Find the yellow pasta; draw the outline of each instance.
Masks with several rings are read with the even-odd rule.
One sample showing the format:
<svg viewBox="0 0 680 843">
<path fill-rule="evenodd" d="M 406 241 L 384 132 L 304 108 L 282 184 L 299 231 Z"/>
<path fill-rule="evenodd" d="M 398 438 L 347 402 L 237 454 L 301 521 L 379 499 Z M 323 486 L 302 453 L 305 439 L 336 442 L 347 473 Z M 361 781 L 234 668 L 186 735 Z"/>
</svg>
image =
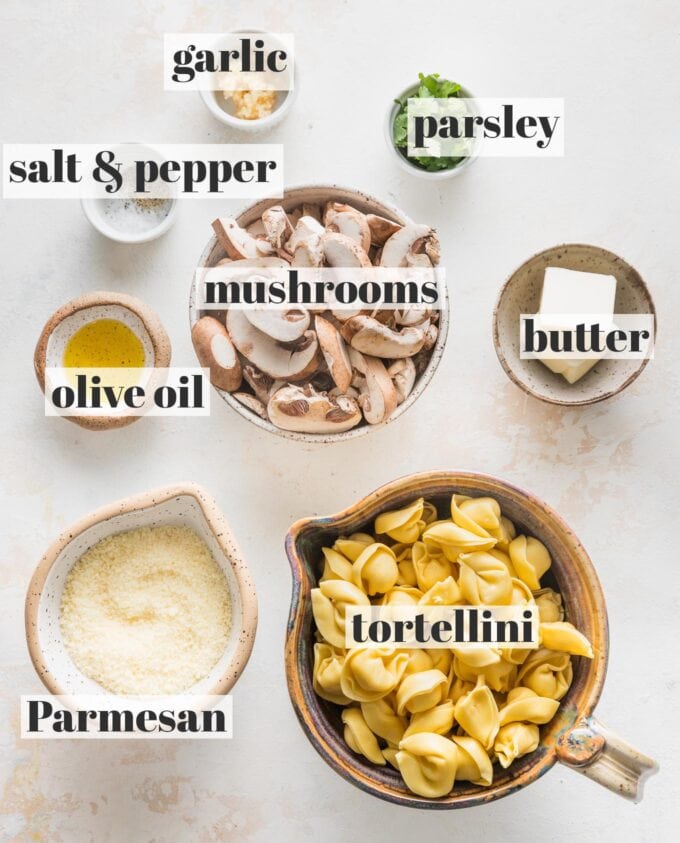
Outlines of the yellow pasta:
<svg viewBox="0 0 680 843">
<path fill-rule="evenodd" d="M 323 548 L 319 581 L 311 593 L 315 632 L 313 685 L 318 697 L 341 707 L 345 742 L 351 751 L 378 765 L 391 764 L 411 791 L 428 799 L 449 795 L 458 780 L 486 788 L 493 783 L 494 769 L 507 769 L 517 759 L 535 751 L 540 744 L 540 728 L 554 718 L 573 677 L 572 657 L 593 658 L 591 642 L 566 619 L 560 593 L 540 582 L 551 566 L 550 551 L 539 539 L 524 534 L 503 513 L 496 499 L 453 494 L 450 504 L 450 517 L 442 518 L 433 503 L 420 498 L 399 509 L 380 514 L 373 523 L 375 535 L 363 531 L 339 537 L 330 548 Z M 473 606 L 536 605 L 539 622 L 539 645 L 533 650 L 508 645 L 442 648 L 345 647 L 345 622 L 351 606 Z"/>
<path fill-rule="evenodd" d="M 345 707 L 342 713 L 342 720 L 344 724 L 344 736 L 347 743 L 354 752 L 363 755 L 375 764 L 384 765 L 385 760 L 375 735 L 373 731 L 369 728 L 359 708 L 353 707 Z"/>
</svg>

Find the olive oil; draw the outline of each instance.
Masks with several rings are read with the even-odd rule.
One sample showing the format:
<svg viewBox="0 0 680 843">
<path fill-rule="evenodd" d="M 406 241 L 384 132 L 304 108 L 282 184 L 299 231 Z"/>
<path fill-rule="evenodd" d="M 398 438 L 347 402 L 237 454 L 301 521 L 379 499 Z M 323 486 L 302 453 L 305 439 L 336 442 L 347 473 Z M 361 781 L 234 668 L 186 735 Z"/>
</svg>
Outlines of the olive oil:
<svg viewBox="0 0 680 843">
<path fill-rule="evenodd" d="M 126 325 L 115 319 L 104 318 L 92 321 L 77 330 L 69 340 L 64 351 L 63 366 L 67 368 L 93 369 L 104 368 L 143 368 L 145 363 L 145 354 L 143 344 L 137 335 Z"/>
</svg>

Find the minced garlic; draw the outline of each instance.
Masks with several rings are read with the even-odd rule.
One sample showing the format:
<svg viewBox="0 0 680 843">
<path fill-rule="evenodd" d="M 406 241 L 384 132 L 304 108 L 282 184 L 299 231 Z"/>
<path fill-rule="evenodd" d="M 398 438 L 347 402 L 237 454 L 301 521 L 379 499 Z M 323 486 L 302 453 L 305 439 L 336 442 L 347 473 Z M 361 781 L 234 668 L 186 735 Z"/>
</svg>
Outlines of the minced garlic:
<svg viewBox="0 0 680 843">
<path fill-rule="evenodd" d="M 245 90 L 243 91 L 223 92 L 226 99 L 233 98 L 235 109 L 235 116 L 240 119 L 249 120 L 254 120 L 269 116 L 273 112 L 276 101 L 276 91 L 263 90 L 249 91 Z"/>
<path fill-rule="evenodd" d="M 61 631 L 66 648 L 79 669 L 113 694 L 163 694 L 182 693 L 208 674 L 224 653 L 231 625 L 231 603 L 226 577 L 201 538 L 192 529 L 182 526 L 159 526 L 136 529 L 106 537 L 87 551 L 75 564 L 67 576 L 61 603 Z"/>
</svg>

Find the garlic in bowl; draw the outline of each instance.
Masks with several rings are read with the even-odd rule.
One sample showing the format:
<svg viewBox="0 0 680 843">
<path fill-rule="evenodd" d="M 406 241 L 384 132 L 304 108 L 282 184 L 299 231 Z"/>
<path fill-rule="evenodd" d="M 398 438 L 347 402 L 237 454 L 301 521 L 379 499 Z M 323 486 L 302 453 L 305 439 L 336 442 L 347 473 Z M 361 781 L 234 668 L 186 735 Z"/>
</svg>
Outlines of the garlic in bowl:
<svg viewBox="0 0 680 843">
<path fill-rule="evenodd" d="M 26 634 L 30 656 L 43 683 L 53 694 L 157 694 L 184 693 L 205 696 L 227 693 L 239 677 L 250 656 L 257 623 L 257 605 L 253 581 L 228 526 L 213 500 L 197 485 L 183 484 L 155 490 L 107 505 L 70 526 L 49 547 L 35 571 L 26 596 Z"/>
<path fill-rule="evenodd" d="M 270 81 L 276 74 L 249 71 L 217 73 L 215 88 L 200 90 L 201 99 L 212 115 L 220 122 L 233 129 L 248 133 L 260 132 L 275 126 L 286 116 L 294 101 L 298 72 L 296 63 L 291 73 L 286 71 L 285 77 L 290 88 L 281 91 Z M 268 47 L 287 50 L 287 45 L 275 35 L 257 30 L 246 30 L 223 35 L 215 46 L 216 51 L 233 48 L 235 36 L 263 36 Z"/>
<path fill-rule="evenodd" d="M 438 309 L 418 308 L 331 311 L 301 306 L 275 311 L 249 309 L 201 310 L 197 273 L 190 295 L 190 319 L 195 349 L 202 365 L 214 371 L 213 382 L 222 398 L 247 419 L 267 431 L 299 441 L 330 442 L 359 436 L 399 417 L 411 406 L 430 381 L 442 356 L 448 328 L 448 301 L 443 284 Z M 439 264 L 439 243 L 433 227 L 410 221 L 402 212 L 358 191 L 332 186 L 317 186 L 288 189 L 282 201 L 263 200 L 251 206 L 235 218 L 220 218 L 213 223 L 215 234 L 201 256 L 199 268 L 225 264 L 257 273 L 272 268 L 344 267 L 348 268 L 430 266 Z M 238 370 L 243 378 L 238 386 L 226 390 L 222 385 L 238 382 Z"/>
</svg>

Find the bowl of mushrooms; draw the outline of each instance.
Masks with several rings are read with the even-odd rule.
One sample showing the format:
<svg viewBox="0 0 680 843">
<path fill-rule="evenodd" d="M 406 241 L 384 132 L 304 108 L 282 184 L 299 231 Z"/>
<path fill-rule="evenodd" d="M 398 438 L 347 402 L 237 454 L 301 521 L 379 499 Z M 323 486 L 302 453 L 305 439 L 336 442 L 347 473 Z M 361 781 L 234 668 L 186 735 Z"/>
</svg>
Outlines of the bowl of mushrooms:
<svg viewBox="0 0 680 843">
<path fill-rule="evenodd" d="M 237 309 L 201 310 L 196 273 L 190 296 L 190 319 L 194 349 L 202 366 L 210 370 L 211 382 L 222 398 L 242 416 L 261 428 L 289 439 L 311 442 L 330 442 L 358 437 L 399 417 L 410 407 L 429 384 L 443 354 L 448 326 L 448 300 L 442 284 L 439 309 L 411 305 L 398 309 L 336 311 L 297 307 L 286 310 Z M 259 200 L 234 217 L 220 217 L 213 222 L 214 233 L 201 256 L 198 268 L 211 268 L 228 263 L 236 268 L 339 267 L 429 267 L 439 264 L 439 242 L 434 228 L 411 221 L 403 212 L 365 193 L 335 186 L 308 186 L 287 189 L 282 200 Z"/>
</svg>

